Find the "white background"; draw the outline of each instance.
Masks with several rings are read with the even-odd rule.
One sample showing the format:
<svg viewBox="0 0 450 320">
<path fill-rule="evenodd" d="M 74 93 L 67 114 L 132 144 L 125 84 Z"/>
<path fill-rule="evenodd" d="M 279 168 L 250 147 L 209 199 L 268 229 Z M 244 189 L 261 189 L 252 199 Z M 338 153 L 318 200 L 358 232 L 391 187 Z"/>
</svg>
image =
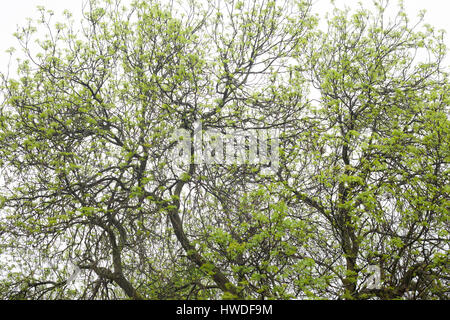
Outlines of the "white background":
<svg viewBox="0 0 450 320">
<path fill-rule="evenodd" d="M 37 13 L 36 6 L 41 5 L 54 11 L 57 16 L 67 9 L 72 12 L 77 21 L 81 16 L 81 11 L 84 0 L 3 0 L 0 15 L 0 21 L 1 25 L 0 32 L 0 71 L 5 71 L 9 60 L 9 55 L 4 51 L 11 47 L 17 47 L 17 42 L 12 35 L 16 30 L 17 26 L 22 26 L 26 24 L 26 17 L 37 17 Z M 450 48 L 450 0 L 404 0 L 405 7 L 410 18 L 414 20 L 421 9 L 426 9 L 427 13 L 425 17 L 425 22 L 429 23 L 439 29 L 447 30 L 446 43 Z M 333 8 L 329 0 L 314 0 L 313 11 L 321 16 Z M 354 7 L 360 2 L 369 7 L 373 2 L 370 0 L 336 0 L 335 2 L 337 7 L 341 8 L 345 6 Z M 396 9 L 397 0 L 391 0 L 390 9 Z M 446 66 L 450 65 L 450 56 L 446 61 Z"/>
</svg>

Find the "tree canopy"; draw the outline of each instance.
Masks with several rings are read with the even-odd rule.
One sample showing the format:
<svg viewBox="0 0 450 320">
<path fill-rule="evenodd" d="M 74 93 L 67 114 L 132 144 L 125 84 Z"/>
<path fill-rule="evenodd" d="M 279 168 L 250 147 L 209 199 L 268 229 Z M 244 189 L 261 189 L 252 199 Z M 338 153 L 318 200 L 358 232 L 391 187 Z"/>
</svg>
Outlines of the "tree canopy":
<svg viewBox="0 0 450 320">
<path fill-rule="evenodd" d="M 91 0 L 86 3 L 81 24 L 77 24 L 68 11 L 63 22 L 55 22 L 52 12 L 40 8 L 41 18 L 26 25 L 15 34 L 23 54 L 13 75 L 1 73 L 2 102 L 0 112 L 0 297 L 10 299 L 318 299 L 448 299 L 450 294 L 449 253 L 449 123 L 450 84 L 444 60 L 446 53 L 444 33 L 408 17 L 400 4 L 395 17 L 387 14 L 388 0 L 375 0 L 373 8 L 337 9 L 327 17 L 327 29 L 321 31 L 310 0 L 204 1 L 165 4 L 156 0 L 135 0 L 125 6 L 118 0 Z M 179 141 L 173 134 L 181 129 L 190 135 L 187 152 L 195 150 L 194 136 L 208 132 L 224 135 L 228 130 L 277 132 L 277 143 L 267 148 L 277 155 L 277 165 L 258 161 L 198 163 L 189 152 L 186 162 L 180 163 Z M 250 139 L 236 139 L 227 144 L 241 143 L 245 154 L 253 147 L 261 156 L 262 145 Z M 208 155 L 217 157 L 221 148 Z"/>
</svg>

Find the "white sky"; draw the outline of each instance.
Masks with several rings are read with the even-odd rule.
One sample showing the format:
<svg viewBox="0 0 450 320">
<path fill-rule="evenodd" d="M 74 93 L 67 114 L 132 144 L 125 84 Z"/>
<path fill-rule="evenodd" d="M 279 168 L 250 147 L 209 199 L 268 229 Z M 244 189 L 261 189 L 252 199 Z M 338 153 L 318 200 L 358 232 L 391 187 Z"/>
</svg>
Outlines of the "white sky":
<svg viewBox="0 0 450 320">
<path fill-rule="evenodd" d="M 67 9 L 73 13 L 75 17 L 80 17 L 80 13 L 82 8 L 83 0 L 11 0 L 9 1 L 3 0 L 0 15 L 1 28 L 0 29 L 0 70 L 4 72 L 10 56 L 4 51 L 13 46 L 18 47 L 15 38 L 11 35 L 15 32 L 18 25 L 25 25 L 27 17 L 36 17 L 36 6 L 41 5 L 53 10 L 57 14 L 61 14 L 64 9 Z M 449 15 L 450 9 L 450 0 L 404 0 L 405 6 L 410 17 L 414 18 L 420 10 L 427 9 L 427 14 L 425 18 L 425 22 L 429 23 L 439 29 L 443 29 L 447 31 L 447 39 L 446 43 L 450 48 L 450 19 Z M 330 0 L 315 0 L 314 5 L 314 12 L 322 14 L 331 9 Z M 337 7 L 341 7 L 345 5 L 352 7 L 360 1 L 366 5 L 371 5 L 372 0 L 336 0 Z M 391 0 L 391 7 L 395 8 L 397 0 Z M 447 60 L 447 65 L 450 65 L 450 56 Z"/>
</svg>

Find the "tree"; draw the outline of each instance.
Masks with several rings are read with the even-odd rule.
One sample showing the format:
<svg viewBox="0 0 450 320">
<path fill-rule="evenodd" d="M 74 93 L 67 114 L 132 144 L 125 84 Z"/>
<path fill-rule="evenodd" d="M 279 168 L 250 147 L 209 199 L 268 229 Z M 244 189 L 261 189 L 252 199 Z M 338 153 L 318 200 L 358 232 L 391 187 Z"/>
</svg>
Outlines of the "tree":
<svg viewBox="0 0 450 320">
<path fill-rule="evenodd" d="M 16 34 L 26 58 L 18 63 L 17 80 L 2 73 L 3 100 L 0 125 L 2 175 L 0 231 L 5 272 L 0 281 L 1 297 L 21 299 L 64 298 L 98 299 L 249 298 L 268 299 L 311 298 L 384 299 L 403 298 L 408 291 L 413 298 L 448 298 L 448 131 L 449 82 L 442 66 L 445 50 L 443 38 L 430 27 L 421 32 L 412 27 L 401 6 L 395 21 L 386 22 L 386 1 L 377 1 L 375 14 L 362 8 L 354 12 L 335 10 L 326 33 L 319 30 L 309 1 L 234 1 L 190 3 L 177 7 L 144 0 L 135 1 L 127 8 L 113 0 L 88 1 L 81 31 L 66 12 L 66 23 L 52 23 L 52 14 L 42 9 L 37 28 L 31 23 Z M 267 163 L 244 162 L 197 163 L 195 154 L 199 122 L 204 130 L 221 136 L 231 129 L 243 132 L 273 129 L 279 133 L 279 146 L 272 145 L 271 151 L 280 153 L 275 172 L 267 173 Z M 368 269 L 375 264 L 381 271 L 381 282 L 375 286 L 367 286 Z M 180 141 L 173 136 L 181 130 L 187 135 L 187 155 L 179 152 Z M 225 143 L 243 143 L 245 153 L 255 146 L 261 157 L 261 142 L 256 146 L 244 139 Z M 39 37 L 37 53 L 31 47 L 38 28 L 47 30 L 46 38 Z M 428 62 L 414 55 L 421 52 L 428 53 Z M 181 155 L 191 160 L 180 164 Z"/>
<path fill-rule="evenodd" d="M 448 298 L 448 166 L 448 111 L 449 95 L 448 76 L 443 70 L 442 62 L 446 51 L 441 33 L 437 33 L 428 25 L 423 32 L 412 27 L 402 7 L 396 16 L 389 21 L 386 11 L 387 1 L 375 2 L 376 14 L 362 8 L 352 14 L 347 10 L 336 10 L 328 23 L 328 32 L 318 34 L 305 60 L 310 62 L 310 78 L 314 88 L 320 93 L 319 104 L 310 108 L 312 117 L 306 121 L 310 126 L 289 149 L 288 155 L 295 153 L 295 157 L 286 157 L 284 169 L 279 175 L 281 184 L 291 191 L 290 197 L 301 206 L 297 213 L 299 220 L 309 211 L 310 224 L 315 224 L 319 236 L 311 237 L 311 243 L 303 247 L 306 255 L 315 259 L 318 274 L 329 274 L 331 279 L 323 294 L 327 296 L 354 298 L 378 297 L 384 299 L 403 298 L 406 292 L 413 292 L 413 298 Z M 367 268 L 375 264 L 380 268 L 382 284 L 371 289 L 363 280 L 369 276 Z"/>
</svg>

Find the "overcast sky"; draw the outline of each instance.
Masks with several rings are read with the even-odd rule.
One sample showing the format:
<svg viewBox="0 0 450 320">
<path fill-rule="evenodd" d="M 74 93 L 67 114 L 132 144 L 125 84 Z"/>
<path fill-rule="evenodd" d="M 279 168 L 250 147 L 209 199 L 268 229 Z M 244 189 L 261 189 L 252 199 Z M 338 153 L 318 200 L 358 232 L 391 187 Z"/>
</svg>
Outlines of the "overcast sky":
<svg viewBox="0 0 450 320">
<path fill-rule="evenodd" d="M 12 0 L 8 1 L 2 1 L 2 9 L 0 13 L 1 28 L 0 29 L 0 67 L 3 71 L 8 62 L 8 55 L 4 51 L 13 46 L 18 46 L 12 35 L 16 30 L 17 25 L 25 25 L 27 17 L 36 17 L 36 6 L 42 5 L 58 14 L 62 13 L 63 9 L 68 9 L 77 17 L 81 11 L 83 0 Z M 407 11 L 411 18 L 415 17 L 420 10 L 425 9 L 427 10 L 425 21 L 440 29 L 447 30 L 447 39 L 446 43 L 450 48 L 450 20 L 449 16 L 450 8 L 450 0 L 404 0 Z M 314 12 L 322 14 L 329 10 L 332 6 L 330 4 L 330 0 L 315 0 L 314 5 Z M 336 0 L 336 4 L 340 7 L 346 5 L 351 7 L 356 5 L 360 0 Z M 361 0 L 365 4 L 370 5 L 372 0 Z M 391 0 L 391 7 L 395 8 L 396 0 Z"/>
</svg>

